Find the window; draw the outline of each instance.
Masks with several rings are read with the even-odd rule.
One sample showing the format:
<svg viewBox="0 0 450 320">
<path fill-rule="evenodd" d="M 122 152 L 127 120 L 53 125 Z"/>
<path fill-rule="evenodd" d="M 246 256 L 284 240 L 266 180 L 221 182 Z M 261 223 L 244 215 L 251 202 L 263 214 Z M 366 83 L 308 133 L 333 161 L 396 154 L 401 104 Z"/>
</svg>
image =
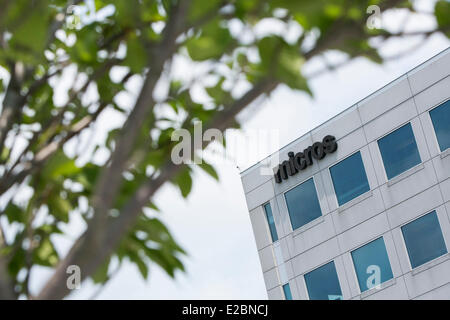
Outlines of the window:
<svg viewBox="0 0 450 320">
<path fill-rule="evenodd" d="M 382 157 L 388 180 L 413 167 L 421 162 L 420 156 L 417 147 L 412 128 L 410 123 L 405 125 L 386 136 L 377 141 Z"/>
<path fill-rule="evenodd" d="M 278 237 L 274 220 L 270 203 L 268 203 L 264 205 L 264 208 L 267 220 L 269 227 L 272 240 L 274 242 L 278 240 Z"/>
<path fill-rule="evenodd" d="M 292 297 L 290 287 L 288 283 L 283 285 L 283 290 L 285 298 L 285 300 L 292 300 Z"/>
<path fill-rule="evenodd" d="M 412 268 L 419 266 L 440 256 L 448 252 L 447 250 L 439 223 L 437 215 L 435 211 L 434 211 L 407 224 L 401 228 Z"/>
<path fill-rule="evenodd" d="M 384 241 L 382 237 L 381 237 L 353 251 L 351 254 L 361 292 L 363 292 L 393 278 L 392 272 Z"/>
<path fill-rule="evenodd" d="M 342 300 L 342 294 L 340 286 L 335 267 L 334 261 L 332 261 L 308 273 L 304 276 L 310 300 Z"/>
<path fill-rule="evenodd" d="M 370 190 L 364 166 L 362 160 L 360 151 L 343 160 L 330 168 L 330 172 L 339 206 L 342 205 L 362 194 Z"/>
<path fill-rule="evenodd" d="M 450 148 L 450 99 L 444 103 L 430 111 L 430 115 L 441 151 L 445 151 L 446 149 Z"/>
<path fill-rule="evenodd" d="M 289 191 L 285 193 L 285 197 L 290 218 L 292 226 L 294 230 L 321 216 L 322 215 L 316 191 L 314 183 L 313 178 L 310 179 Z"/>
</svg>

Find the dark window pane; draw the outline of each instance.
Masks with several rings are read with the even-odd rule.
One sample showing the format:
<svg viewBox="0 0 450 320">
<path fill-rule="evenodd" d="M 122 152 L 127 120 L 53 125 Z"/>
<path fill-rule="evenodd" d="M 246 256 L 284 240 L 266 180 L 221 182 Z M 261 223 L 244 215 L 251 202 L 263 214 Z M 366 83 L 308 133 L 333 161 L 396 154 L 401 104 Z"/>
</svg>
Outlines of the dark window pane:
<svg viewBox="0 0 450 320">
<path fill-rule="evenodd" d="M 311 300 L 342 300 L 342 294 L 340 286 L 335 267 L 334 260 L 325 265 L 318 268 L 304 275 L 310 301 Z"/>
<path fill-rule="evenodd" d="M 294 230 L 321 216 L 322 215 L 316 191 L 313 179 L 313 177 L 305 182 L 299 185 L 293 189 L 285 193 L 286 202 L 292 226 Z"/>
<path fill-rule="evenodd" d="M 402 231 L 412 268 L 419 266 L 444 254 L 447 253 L 447 250 L 439 223 L 437 215 L 435 211 L 432 212 L 413 221 L 402 227 Z"/>
<path fill-rule="evenodd" d="M 331 175 L 335 191 L 339 205 L 341 205 L 345 203 L 370 190 L 364 166 L 362 160 L 360 152 L 358 152 L 343 160 L 330 168 Z"/>
<path fill-rule="evenodd" d="M 355 250 L 351 253 L 360 288 L 361 292 L 365 291 L 384 282 L 393 278 L 392 272 L 384 241 L 382 237 L 381 237 Z"/>
<path fill-rule="evenodd" d="M 420 157 L 410 122 L 379 140 L 378 143 L 381 154 L 388 179 L 392 178 L 413 167 L 421 162 Z"/>
<path fill-rule="evenodd" d="M 439 145 L 441 151 L 445 151 L 446 149 L 450 148 L 450 100 L 430 111 L 430 114 L 436 134 Z"/>
<path fill-rule="evenodd" d="M 264 207 L 265 211 L 267 220 L 269 227 L 273 243 L 274 242 L 278 240 L 277 230 L 276 232 L 275 222 L 273 216 L 271 207 L 269 203 L 268 203 L 264 205 Z"/>
<path fill-rule="evenodd" d="M 292 300 L 292 297 L 290 288 L 289 284 L 285 284 L 284 286 L 283 284 L 283 289 L 286 301 L 287 300 Z"/>
</svg>

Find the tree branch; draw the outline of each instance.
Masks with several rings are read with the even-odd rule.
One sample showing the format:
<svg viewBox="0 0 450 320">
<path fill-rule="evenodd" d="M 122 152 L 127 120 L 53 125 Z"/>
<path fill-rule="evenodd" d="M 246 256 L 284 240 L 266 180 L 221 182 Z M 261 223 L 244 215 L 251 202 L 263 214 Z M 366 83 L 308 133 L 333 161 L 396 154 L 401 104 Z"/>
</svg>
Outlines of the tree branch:
<svg viewBox="0 0 450 320">
<path fill-rule="evenodd" d="M 98 230 L 89 225 L 87 230 L 75 243 L 64 260 L 60 262 L 53 276 L 38 296 L 38 299 L 61 299 L 70 291 L 63 285 L 65 277 L 65 271 L 68 266 L 74 264 L 78 265 L 82 271 L 82 280 L 92 275 L 103 262 L 107 258 L 111 255 L 119 243 L 124 234 L 133 227 L 143 208 L 164 183 L 168 182 L 178 174 L 186 165 L 176 165 L 169 158 L 165 165 L 159 170 L 160 174 L 154 179 L 150 179 L 139 187 L 137 191 L 131 199 L 125 204 L 117 218 L 108 218 L 105 222 L 103 229 L 104 237 L 100 238 L 96 238 Z M 220 112 L 222 114 L 214 118 L 207 126 L 207 128 L 217 127 L 219 129 L 223 130 L 233 124 L 235 116 L 249 104 L 262 94 L 272 91 L 276 87 L 277 81 L 266 79 L 256 85 L 242 97 Z M 91 244 L 97 242 L 101 249 L 99 250 Z M 204 147 L 206 146 L 208 142 L 204 142 Z"/>
<path fill-rule="evenodd" d="M 154 103 L 153 92 L 163 70 L 165 62 L 170 59 L 177 49 L 176 40 L 182 31 L 190 1 L 182 0 L 172 7 L 170 18 L 163 33 L 163 40 L 154 50 L 150 64 L 150 70 L 145 80 L 133 110 L 128 117 L 117 140 L 115 149 L 110 159 L 110 165 L 103 170 L 97 183 L 92 201 L 95 214 L 88 224 L 88 228 L 84 235 L 79 238 L 66 257 L 57 267 L 54 274 L 38 296 L 39 299 L 61 299 L 68 293 L 68 289 L 63 285 L 67 266 L 77 264 L 82 270 L 83 278 L 94 273 L 99 265 L 91 262 L 101 261 L 110 254 L 112 250 L 106 250 L 103 246 L 109 235 L 106 231 L 106 225 L 109 210 L 115 200 L 122 181 L 122 174 L 144 121 L 148 116 Z"/>
</svg>

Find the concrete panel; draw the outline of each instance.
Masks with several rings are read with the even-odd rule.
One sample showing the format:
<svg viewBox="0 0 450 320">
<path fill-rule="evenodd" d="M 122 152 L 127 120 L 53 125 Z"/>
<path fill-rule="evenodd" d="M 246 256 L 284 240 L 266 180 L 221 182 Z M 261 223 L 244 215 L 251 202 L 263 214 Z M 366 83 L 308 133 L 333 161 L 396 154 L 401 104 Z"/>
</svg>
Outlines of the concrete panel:
<svg viewBox="0 0 450 320">
<path fill-rule="evenodd" d="M 258 250 L 264 248 L 272 243 L 268 227 L 266 218 L 264 213 L 262 207 L 258 207 L 250 212 L 250 218 L 252 226 L 256 244 Z"/>
<path fill-rule="evenodd" d="M 296 285 L 299 295 L 299 300 L 308 300 L 308 295 L 306 286 L 303 275 L 301 275 L 296 277 L 295 276 L 294 282 L 295 280 Z"/>
<path fill-rule="evenodd" d="M 392 185 L 386 184 L 382 185 L 380 188 L 385 205 L 387 209 L 403 201 L 404 201 L 436 184 L 437 182 L 437 178 L 431 160 L 418 166 L 418 172 L 414 168 L 410 169 L 412 174 L 407 173 L 405 178 Z"/>
<path fill-rule="evenodd" d="M 274 268 L 264 273 L 263 274 L 264 280 L 265 282 L 266 288 L 269 292 L 269 290 L 281 285 L 278 274 L 277 269 L 278 268 Z"/>
<path fill-rule="evenodd" d="M 448 219 L 450 220 L 450 202 L 447 202 L 445 206 L 446 207 L 446 211 Z"/>
<path fill-rule="evenodd" d="M 362 124 L 356 106 L 353 106 L 341 114 L 327 122 L 323 125 L 315 129 L 311 132 L 313 142 L 322 141 L 323 138 L 328 135 L 332 135 L 336 137 L 337 140 L 341 139 L 347 135 L 361 127 Z"/>
<path fill-rule="evenodd" d="M 427 112 L 420 114 L 420 120 L 426 140 L 426 143 L 431 157 L 435 157 L 441 153 L 439 147 L 435 132 L 430 116 L 428 112 Z"/>
<path fill-rule="evenodd" d="M 360 113 L 362 122 L 367 123 L 408 99 L 412 97 L 412 94 L 407 77 L 406 75 L 392 82 L 388 87 L 379 91 L 365 99 L 358 104 L 358 108 Z"/>
<path fill-rule="evenodd" d="M 259 186 L 263 184 L 272 179 L 272 176 L 264 175 L 261 174 L 258 164 L 256 166 L 249 169 L 243 174 L 241 176 L 242 183 L 245 194 L 253 190 Z"/>
<path fill-rule="evenodd" d="M 347 300 L 351 298 L 351 292 L 350 288 L 345 272 L 345 265 L 342 256 L 337 256 L 334 260 L 336 270 L 341 289 L 343 300 Z"/>
<path fill-rule="evenodd" d="M 342 252 L 350 251 L 363 244 L 371 241 L 376 239 L 389 230 L 389 226 L 387 218 L 385 213 L 382 213 L 346 231 L 338 236 L 339 244 L 341 248 Z"/>
<path fill-rule="evenodd" d="M 420 156 L 422 162 L 428 161 L 430 158 L 430 153 L 428 149 L 427 143 L 421 123 L 419 117 L 417 117 L 413 119 L 412 118 L 411 123 L 413 132 L 419 152 Z"/>
<path fill-rule="evenodd" d="M 449 98 L 450 94 L 450 78 L 448 75 L 446 78 L 436 83 L 422 92 L 413 97 L 416 104 L 419 113 L 426 112 L 435 107 L 439 105 Z"/>
<path fill-rule="evenodd" d="M 407 289 L 404 280 L 401 278 L 395 278 L 384 288 L 382 283 L 381 288 L 378 290 L 375 288 L 360 295 L 362 300 L 404 300 L 409 298 Z"/>
<path fill-rule="evenodd" d="M 433 159 L 433 163 L 436 173 L 439 182 L 442 182 L 450 178 L 450 156 L 442 157 L 439 155 L 434 158 Z"/>
<path fill-rule="evenodd" d="M 294 257 L 292 260 L 293 271 L 295 276 L 306 273 L 313 270 L 319 266 L 325 263 L 330 261 L 339 255 L 340 250 L 338 245 L 337 238 L 335 237 L 315 247 L 314 248 Z"/>
<path fill-rule="evenodd" d="M 444 261 L 436 265 L 434 265 L 428 269 L 422 272 L 415 274 L 411 272 L 404 275 L 407 288 L 411 298 L 414 298 L 424 294 L 432 290 L 440 287 L 449 283 L 450 281 L 450 272 L 447 271 L 450 270 L 450 264 L 449 255 L 444 257 Z"/>
<path fill-rule="evenodd" d="M 407 251 L 402 234 L 401 230 L 399 227 L 392 230 L 391 231 L 392 237 L 394 242 L 395 248 L 397 255 L 398 261 L 399 261 L 402 274 L 404 274 L 411 271 L 411 268 Z"/>
<path fill-rule="evenodd" d="M 441 194 L 438 185 L 437 185 L 418 194 L 407 201 L 405 201 L 393 207 L 386 212 L 391 228 L 395 228 L 400 226 L 422 215 L 427 212 L 430 212 L 434 209 L 439 206 L 443 203 Z"/>
<path fill-rule="evenodd" d="M 418 67 L 408 73 L 408 76 L 411 88 L 413 94 L 416 94 L 420 92 L 430 86 L 437 81 L 444 78 L 450 74 L 450 50 L 445 50 L 437 56 L 430 61 L 421 66 Z"/>
<path fill-rule="evenodd" d="M 323 159 L 318 162 L 320 169 L 327 169 L 330 165 L 340 161 L 356 151 L 360 149 L 367 144 L 365 136 L 362 128 L 360 128 L 348 135 L 341 139 L 337 141 L 338 146 L 337 150 L 333 153 L 328 155 Z"/>
<path fill-rule="evenodd" d="M 265 272 L 275 267 L 276 266 L 275 261 L 275 259 L 272 245 L 270 245 L 260 250 L 259 253 L 260 262 L 262 267 L 262 271 Z"/>
<path fill-rule="evenodd" d="M 339 211 L 337 210 L 332 213 L 332 215 L 337 234 L 339 234 L 345 231 L 358 225 L 380 213 L 384 210 L 384 206 L 382 198 L 379 189 L 372 190 L 372 195 L 364 200 L 350 207 L 343 211 Z"/>
<path fill-rule="evenodd" d="M 410 120 L 418 115 L 413 99 L 411 98 L 402 103 L 388 112 L 380 116 L 374 120 L 368 123 L 363 127 L 366 134 L 367 140 L 369 142 L 376 140 L 410 121 Z"/>
<path fill-rule="evenodd" d="M 417 300 L 449 300 L 450 298 L 450 283 L 448 283 L 444 285 L 426 293 L 415 298 Z"/>
<path fill-rule="evenodd" d="M 249 210 L 251 210 L 258 206 L 260 206 L 275 196 L 272 181 L 267 181 L 267 182 L 246 194 L 247 204 Z"/>
<path fill-rule="evenodd" d="M 293 240 L 294 248 L 293 254 L 294 256 L 304 252 L 322 243 L 335 236 L 335 232 L 331 215 L 326 216 L 318 219 L 323 219 L 321 222 L 302 232 L 296 233 L 294 230 Z"/>
<path fill-rule="evenodd" d="M 369 149 L 375 173 L 377 178 L 378 184 L 379 185 L 381 185 L 387 182 L 387 178 L 384 167 L 380 151 L 379 150 L 378 145 L 376 141 L 374 141 L 369 144 Z"/>
<path fill-rule="evenodd" d="M 284 236 L 285 235 L 291 235 L 292 237 L 292 228 L 289 216 L 285 199 L 284 194 L 280 194 L 276 196 L 276 201 L 278 209 L 278 217 L 279 225 L 282 227 Z"/>
<path fill-rule="evenodd" d="M 359 286 L 353 263 L 350 252 L 346 252 L 340 256 L 342 262 L 344 267 L 344 270 L 348 285 L 349 286 L 350 296 L 351 297 L 359 296 L 360 292 Z"/>
<path fill-rule="evenodd" d="M 267 291 L 268 293 L 268 299 L 271 300 L 284 300 L 284 295 L 283 290 L 281 286 L 279 286 Z"/>
<path fill-rule="evenodd" d="M 443 195 L 444 201 L 445 202 L 446 202 L 450 201 L 450 179 L 446 179 L 446 180 L 441 182 L 440 185 L 441 191 Z"/>
</svg>

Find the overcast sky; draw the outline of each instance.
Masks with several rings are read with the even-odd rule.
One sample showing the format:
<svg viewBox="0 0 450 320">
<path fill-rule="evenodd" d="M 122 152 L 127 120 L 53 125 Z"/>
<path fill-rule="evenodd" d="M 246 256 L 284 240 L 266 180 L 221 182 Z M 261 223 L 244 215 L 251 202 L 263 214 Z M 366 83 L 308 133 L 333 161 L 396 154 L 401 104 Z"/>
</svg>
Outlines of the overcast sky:
<svg viewBox="0 0 450 320">
<path fill-rule="evenodd" d="M 192 191 L 187 200 L 181 198 L 178 190 L 171 186 L 166 186 L 157 193 L 156 203 L 163 213 L 159 215 L 189 254 L 184 260 L 186 267 L 186 273 L 178 273 L 174 281 L 155 265 L 150 266 L 150 275 L 147 281 L 143 280 L 135 266 L 125 263 L 122 268 L 97 297 L 103 299 L 267 299 L 266 292 L 255 243 L 238 170 L 235 164 L 229 163 L 216 166 L 220 179 L 220 183 L 197 170 Z M 449 46 L 449 42 L 443 35 L 436 35 L 429 38 L 423 46 L 400 59 L 393 60 L 379 66 L 364 59 L 359 59 L 332 72 L 327 73 L 313 79 L 309 83 L 314 94 L 314 98 L 281 86 L 264 102 L 252 109 L 258 111 L 250 118 L 245 115 L 244 133 L 259 129 L 273 129 L 279 131 L 279 145 L 283 146 L 335 115 Z M 401 41 L 393 41 L 382 52 L 387 55 L 398 53 L 414 43 L 412 39 Z M 90 298 L 95 291 L 95 287 L 88 281 L 82 284 L 82 290 L 74 291 L 70 298 Z M 427 29 L 433 27 L 432 21 L 424 17 L 410 22 L 411 29 Z M 395 26 L 398 16 L 390 15 L 385 17 L 384 22 Z M 37 289 L 49 274 L 41 270 L 41 277 L 34 282 Z M 430 8 L 423 0 L 425 10 Z M 319 65 L 312 63 L 311 70 Z"/>
</svg>

